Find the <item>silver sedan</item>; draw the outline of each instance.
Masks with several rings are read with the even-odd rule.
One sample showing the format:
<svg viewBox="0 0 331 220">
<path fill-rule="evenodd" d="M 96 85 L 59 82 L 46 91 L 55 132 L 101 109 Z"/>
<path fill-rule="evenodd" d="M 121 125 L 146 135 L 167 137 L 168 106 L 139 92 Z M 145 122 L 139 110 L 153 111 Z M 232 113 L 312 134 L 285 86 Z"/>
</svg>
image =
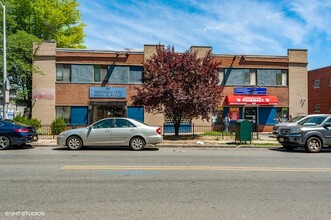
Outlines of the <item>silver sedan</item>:
<svg viewBox="0 0 331 220">
<path fill-rule="evenodd" d="M 158 127 L 149 126 L 145 124 L 129 118 L 106 118 L 100 120 L 89 126 L 85 128 L 74 129 L 63 132 L 58 136 L 57 140 L 57 144 L 62 146 L 66 146 L 72 150 L 77 150 L 84 146 L 128 146 L 135 150 L 142 150 L 146 144 L 157 144 L 162 142 L 163 140 L 161 129 Z"/>
</svg>

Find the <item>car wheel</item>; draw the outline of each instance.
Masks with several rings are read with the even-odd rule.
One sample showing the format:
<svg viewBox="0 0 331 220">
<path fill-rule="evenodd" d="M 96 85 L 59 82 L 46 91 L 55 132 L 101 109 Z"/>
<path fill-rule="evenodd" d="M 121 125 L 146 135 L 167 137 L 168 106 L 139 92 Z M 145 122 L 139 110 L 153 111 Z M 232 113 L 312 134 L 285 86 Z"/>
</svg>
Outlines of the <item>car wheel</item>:
<svg viewBox="0 0 331 220">
<path fill-rule="evenodd" d="M 0 135 L 0 150 L 4 150 L 8 148 L 10 145 L 10 141 L 8 137 L 3 135 Z"/>
<path fill-rule="evenodd" d="M 295 148 L 293 146 L 285 145 L 282 146 L 288 151 L 291 151 Z"/>
<path fill-rule="evenodd" d="M 322 147 L 322 143 L 320 139 L 316 137 L 312 137 L 308 139 L 305 146 L 305 150 L 308 152 L 312 153 L 316 153 L 320 151 Z"/>
<path fill-rule="evenodd" d="M 77 136 L 72 136 L 68 138 L 67 143 L 67 147 L 71 150 L 79 150 L 83 145 L 83 143 L 81 139 Z"/>
<path fill-rule="evenodd" d="M 144 139 L 140 137 L 133 137 L 130 141 L 130 146 L 132 149 L 133 150 L 137 151 L 141 150 L 145 147 L 145 143 L 146 144 Z"/>
</svg>

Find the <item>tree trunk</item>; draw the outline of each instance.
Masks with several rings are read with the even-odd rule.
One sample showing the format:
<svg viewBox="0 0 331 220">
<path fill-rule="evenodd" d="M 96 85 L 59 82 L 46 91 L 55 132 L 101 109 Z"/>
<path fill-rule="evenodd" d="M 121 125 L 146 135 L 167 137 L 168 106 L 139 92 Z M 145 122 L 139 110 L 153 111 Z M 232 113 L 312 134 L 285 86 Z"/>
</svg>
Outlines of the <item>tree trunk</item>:
<svg viewBox="0 0 331 220">
<path fill-rule="evenodd" d="M 179 133 L 181 120 L 174 120 L 174 124 L 175 136 L 179 136 Z"/>
</svg>

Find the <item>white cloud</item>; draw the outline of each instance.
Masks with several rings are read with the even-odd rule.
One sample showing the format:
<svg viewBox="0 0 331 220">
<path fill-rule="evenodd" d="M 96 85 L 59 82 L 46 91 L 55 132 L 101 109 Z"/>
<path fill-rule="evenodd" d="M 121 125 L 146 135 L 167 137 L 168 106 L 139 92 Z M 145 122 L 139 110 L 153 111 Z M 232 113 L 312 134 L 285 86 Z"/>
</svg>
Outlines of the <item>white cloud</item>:
<svg viewBox="0 0 331 220">
<path fill-rule="evenodd" d="M 204 1 L 196 0 L 168 1 L 163 2 L 154 0 L 136 1 L 78 0 L 81 4 L 80 8 L 84 21 L 87 25 L 86 30 L 87 35 L 86 42 L 89 49 L 107 49 L 120 50 L 127 48 L 142 49 L 143 44 L 157 44 L 174 45 L 177 50 L 182 51 L 187 49 L 192 45 L 203 45 L 212 46 L 215 53 L 254 54 L 266 54 L 285 55 L 288 48 L 304 49 L 308 48 L 309 52 L 321 53 L 322 46 L 327 40 L 330 45 L 331 31 L 331 20 L 329 16 L 331 12 L 331 1 L 313 0 L 285 0 L 281 1 L 243 0 L 232 1 L 224 0 L 208 0 Z"/>
</svg>

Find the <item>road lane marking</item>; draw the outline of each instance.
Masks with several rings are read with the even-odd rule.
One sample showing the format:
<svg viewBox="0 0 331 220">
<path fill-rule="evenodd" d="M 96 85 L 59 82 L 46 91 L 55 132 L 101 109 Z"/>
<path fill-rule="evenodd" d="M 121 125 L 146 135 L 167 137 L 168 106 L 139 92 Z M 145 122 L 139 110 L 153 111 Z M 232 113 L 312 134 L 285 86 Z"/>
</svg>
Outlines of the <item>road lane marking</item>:
<svg viewBox="0 0 331 220">
<path fill-rule="evenodd" d="M 331 168 L 299 168 L 277 167 L 237 167 L 215 166 L 102 166 L 80 165 L 66 165 L 60 168 L 63 170 L 155 170 L 159 171 L 163 170 L 168 171 L 175 171 L 179 170 L 186 171 L 244 171 L 265 172 L 323 172 L 327 173 L 331 172 Z"/>
</svg>

